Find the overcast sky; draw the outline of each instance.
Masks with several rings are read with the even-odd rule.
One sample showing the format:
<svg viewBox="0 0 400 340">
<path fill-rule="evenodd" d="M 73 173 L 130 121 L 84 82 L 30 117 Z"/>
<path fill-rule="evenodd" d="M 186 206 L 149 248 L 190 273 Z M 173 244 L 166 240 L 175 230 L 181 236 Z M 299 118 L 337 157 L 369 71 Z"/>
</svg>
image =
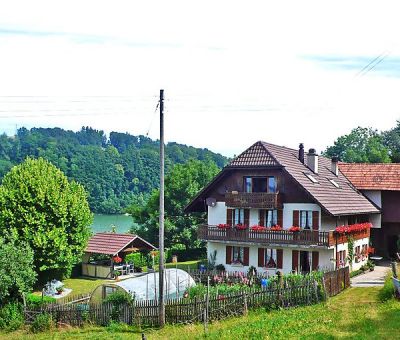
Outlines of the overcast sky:
<svg viewBox="0 0 400 340">
<path fill-rule="evenodd" d="M 160 87 L 166 91 L 166 139 L 213 150 L 229 156 L 239 153 L 258 139 L 295 148 L 303 141 L 306 148 L 315 147 L 319 152 L 356 126 L 372 126 L 380 130 L 392 128 L 400 117 L 400 80 L 399 7 L 396 2 L 376 1 L 262 1 L 69 1 L 14 1 L 0 2 L 0 131 L 12 135 L 17 127 L 60 127 L 76 130 L 85 124 L 97 129 L 144 134 L 150 129 L 149 137 L 158 138 L 158 116 L 154 115 Z"/>
</svg>

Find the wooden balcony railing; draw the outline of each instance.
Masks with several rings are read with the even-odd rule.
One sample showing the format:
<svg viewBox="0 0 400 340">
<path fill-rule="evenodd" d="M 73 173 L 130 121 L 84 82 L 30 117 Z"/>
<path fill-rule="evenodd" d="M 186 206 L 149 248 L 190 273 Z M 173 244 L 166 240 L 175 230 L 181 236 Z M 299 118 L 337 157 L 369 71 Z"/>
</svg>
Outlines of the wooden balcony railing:
<svg viewBox="0 0 400 340">
<path fill-rule="evenodd" d="M 275 209 L 280 208 L 281 202 L 279 193 L 267 193 L 263 192 L 253 193 L 237 192 L 231 193 L 225 193 L 225 200 L 226 206 L 234 208 L 242 208 Z"/>
<path fill-rule="evenodd" d="M 310 246 L 329 247 L 329 231 L 322 231 L 304 230 L 297 232 L 291 232 L 287 230 L 283 230 L 275 231 L 271 230 L 259 231 L 255 231 L 250 229 L 238 230 L 236 228 L 222 229 L 217 226 L 207 225 L 200 225 L 198 228 L 198 238 L 205 241 L 227 241 L 236 242 L 255 243 L 269 245 L 300 245 Z"/>
</svg>

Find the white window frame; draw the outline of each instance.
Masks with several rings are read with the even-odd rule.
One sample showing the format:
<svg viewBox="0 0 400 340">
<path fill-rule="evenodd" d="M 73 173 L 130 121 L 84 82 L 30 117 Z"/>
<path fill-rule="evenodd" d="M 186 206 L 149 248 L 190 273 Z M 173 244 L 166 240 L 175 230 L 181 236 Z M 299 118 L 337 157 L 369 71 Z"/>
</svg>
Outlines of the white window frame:
<svg viewBox="0 0 400 340">
<path fill-rule="evenodd" d="M 234 211 L 234 216 L 233 221 L 234 225 L 243 224 L 244 224 L 244 209 L 242 208 L 235 208 Z"/>
<path fill-rule="evenodd" d="M 264 260 L 265 268 L 272 269 L 276 269 L 277 267 L 277 249 L 273 248 L 264 248 Z M 269 263 L 271 260 L 274 264 L 274 266 L 269 266 Z"/>
<path fill-rule="evenodd" d="M 300 210 L 299 215 L 299 226 L 304 229 L 312 229 L 313 211 L 311 210 Z"/>
<path fill-rule="evenodd" d="M 265 215 L 265 226 L 267 227 L 271 227 L 278 224 L 278 213 L 277 209 L 269 209 L 271 210 L 266 210 Z"/>
<path fill-rule="evenodd" d="M 243 266 L 244 260 L 244 247 L 233 246 L 232 249 L 232 264 L 242 264 Z"/>
</svg>

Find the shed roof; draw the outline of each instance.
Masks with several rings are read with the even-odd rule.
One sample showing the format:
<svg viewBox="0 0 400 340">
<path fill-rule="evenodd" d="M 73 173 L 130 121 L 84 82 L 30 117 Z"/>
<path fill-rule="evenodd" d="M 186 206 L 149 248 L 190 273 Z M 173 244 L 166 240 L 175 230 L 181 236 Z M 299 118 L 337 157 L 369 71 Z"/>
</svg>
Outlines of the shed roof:
<svg viewBox="0 0 400 340">
<path fill-rule="evenodd" d="M 120 234 L 108 232 L 102 233 L 96 233 L 90 238 L 87 246 L 85 252 L 89 253 L 93 253 L 111 255 L 116 255 L 125 248 L 129 246 L 133 243 L 137 244 L 140 247 L 150 249 L 155 249 L 155 247 L 148 242 L 136 235 L 132 234 Z"/>
<path fill-rule="evenodd" d="M 395 164 L 379 163 L 375 164 L 355 163 L 340 163 L 339 167 L 342 172 L 353 184 L 358 189 L 373 190 L 377 190 L 400 191 L 400 164 Z"/>
</svg>

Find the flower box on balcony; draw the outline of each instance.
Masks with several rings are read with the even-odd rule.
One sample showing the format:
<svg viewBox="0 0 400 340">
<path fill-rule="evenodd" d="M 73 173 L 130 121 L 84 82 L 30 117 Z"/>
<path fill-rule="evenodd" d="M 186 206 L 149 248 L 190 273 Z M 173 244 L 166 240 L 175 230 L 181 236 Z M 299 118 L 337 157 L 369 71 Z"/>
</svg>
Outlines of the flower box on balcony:
<svg viewBox="0 0 400 340">
<path fill-rule="evenodd" d="M 267 229 L 267 227 L 259 225 L 255 225 L 250 228 L 253 231 L 266 231 Z"/>
<path fill-rule="evenodd" d="M 235 225 L 235 228 L 238 230 L 245 230 L 249 227 L 246 225 L 242 224 L 239 224 Z"/>
<path fill-rule="evenodd" d="M 227 224 L 219 224 L 216 226 L 220 229 L 230 229 L 231 227 L 231 225 Z"/>
<path fill-rule="evenodd" d="M 273 226 L 271 228 L 272 231 L 279 231 L 283 230 L 281 226 L 277 225 Z"/>
<path fill-rule="evenodd" d="M 301 230 L 301 228 L 297 226 L 291 226 L 293 227 L 289 228 L 289 231 L 292 232 L 300 232 Z"/>
</svg>

